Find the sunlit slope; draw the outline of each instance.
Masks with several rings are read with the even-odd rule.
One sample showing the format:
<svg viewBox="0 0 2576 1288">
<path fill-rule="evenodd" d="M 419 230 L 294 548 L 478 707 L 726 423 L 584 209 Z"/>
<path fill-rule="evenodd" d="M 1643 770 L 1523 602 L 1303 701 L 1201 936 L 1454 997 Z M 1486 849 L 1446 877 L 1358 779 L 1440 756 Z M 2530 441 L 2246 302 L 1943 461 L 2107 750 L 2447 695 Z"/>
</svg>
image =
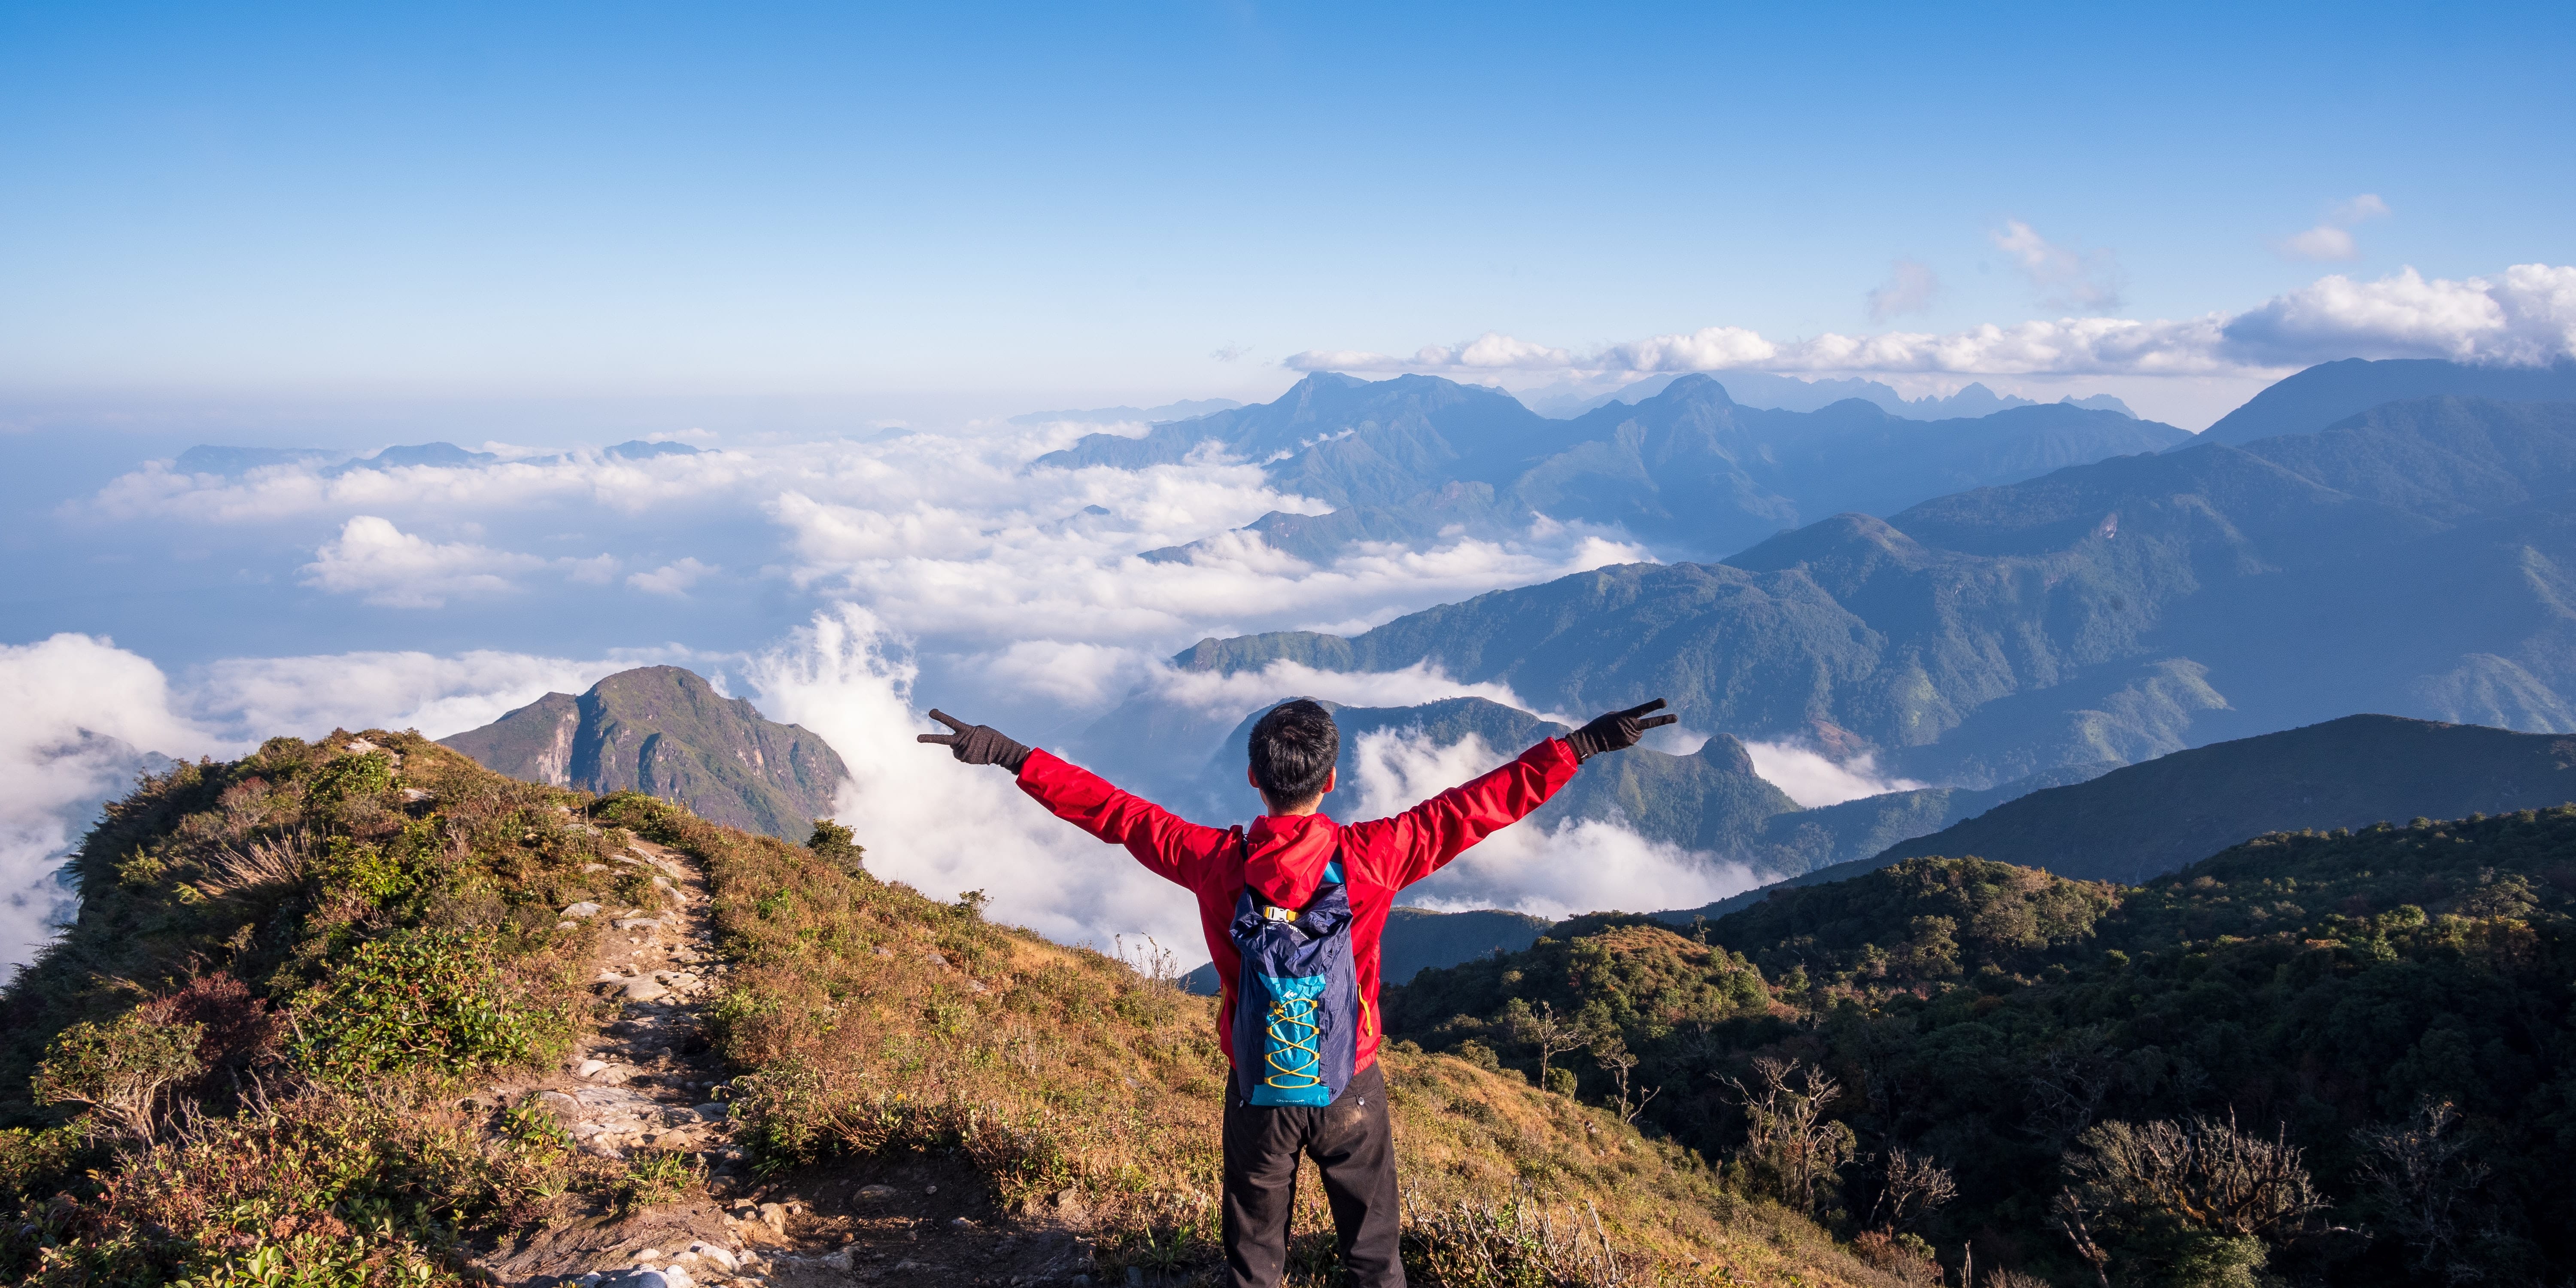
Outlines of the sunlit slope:
<svg viewBox="0 0 2576 1288">
<path fill-rule="evenodd" d="M 976 895 L 940 901 L 870 875 L 846 846 L 811 849 L 704 821 L 678 805 L 631 793 L 600 797 L 506 779 L 415 735 L 375 732 L 314 745 L 279 739 L 241 762 L 183 766 L 119 804 L 76 861 L 92 895 L 68 937 L 0 996 L 9 1020 L 0 1148 L 0 1272 L 62 1284 L 257 1273 L 274 1264 L 337 1282 L 454 1282 L 474 1255 L 543 1230 L 604 1229 L 705 1203 L 700 1163 L 640 1147 L 611 1158 L 575 1146 L 544 1109 L 493 1101 L 479 1088 L 554 1071 L 564 1052 L 632 1006 L 592 992 L 592 953 L 622 909 L 654 910 L 677 896 L 621 850 L 657 840 L 700 868 L 725 969 L 703 1034 L 731 1072 L 725 1103 L 742 1170 L 718 1186 L 937 1160 L 987 1196 L 998 1221 L 1080 1229 L 1105 1261 L 1204 1271 L 1215 1255 L 1216 1127 L 1226 1072 L 1212 1040 L 1212 1005 L 1110 958 L 983 920 Z M 1814 1224 L 1731 1192 L 1683 1151 L 1512 1075 L 1399 1046 L 1386 1057 L 1413 1206 L 1408 1252 L 1425 1279 L 1469 1283 L 1488 1254 L 1564 1284 L 1657 1273 L 1876 1283 Z M 1472 1233 L 1521 1213 L 1558 1235 L 1500 1255 Z M 161 1070 L 163 1085 L 123 1119 L 101 1071 Z M 1319 1211 L 1302 1218 L 1301 1266 L 1318 1256 Z"/>
<path fill-rule="evenodd" d="M 1205 1258 L 1215 1255 L 1219 1119 L 1227 1070 L 1213 1039 L 1214 1004 L 1096 953 L 982 920 L 975 894 L 944 903 L 794 849 L 709 826 L 676 810 L 651 806 L 657 816 L 639 832 L 705 858 L 717 895 L 715 918 L 735 967 L 716 1042 L 737 1069 L 740 1103 L 772 1165 L 816 1165 L 889 1151 L 954 1149 L 973 1162 L 1002 1204 L 1022 1208 L 1077 1202 L 1114 1256 Z M 1386 1055 L 1405 1179 L 1423 1217 L 1408 1255 L 1433 1255 L 1445 1237 L 1428 1213 L 1463 1203 L 1478 1213 L 1520 1200 L 1565 1222 L 1575 1206 L 1595 1205 L 1629 1271 L 1731 1266 L 1741 1275 L 1793 1272 L 1830 1281 L 1868 1275 L 1811 1226 L 1735 1196 L 1672 1144 L 1647 1141 L 1612 1116 L 1536 1090 L 1517 1077 L 1398 1047 Z"/>
</svg>

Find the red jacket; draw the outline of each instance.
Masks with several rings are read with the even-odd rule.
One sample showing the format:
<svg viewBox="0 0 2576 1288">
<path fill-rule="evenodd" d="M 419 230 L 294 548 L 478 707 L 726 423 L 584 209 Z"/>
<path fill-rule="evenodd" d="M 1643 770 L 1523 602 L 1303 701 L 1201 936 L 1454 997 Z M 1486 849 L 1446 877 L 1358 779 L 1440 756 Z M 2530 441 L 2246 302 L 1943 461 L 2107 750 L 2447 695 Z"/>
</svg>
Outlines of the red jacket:
<svg viewBox="0 0 2576 1288">
<path fill-rule="evenodd" d="M 1566 741 L 1549 738 L 1510 763 L 1389 818 L 1344 826 L 1321 814 L 1260 817 L 1247 831 L 1194 825 L 1042 750 L 1032 750 L 1019 772 L 1018 785 L 1050 811 L 1108 843 L 1125 845 L 1148 869 L 1193 891 L 1222 990 L 1218 1037 L 1229 1058 L 1240 961 L 1228 931 L 1239 893 L 1249 884 L 1276 906 L 1300 908 L 1311 898 L 1335 853 L 1343 858 L 1347 893 L 1354 912 L 1352 951 L 1362 1013 L 1353 1072 L 1373 1064 L 1381 1040 L 1378 1006 L 1382 930 L 1396 893 L 1432 874 L 1481 839 L 1536 810 L 1575 775 L 1578 760 Z"/>
</svg>

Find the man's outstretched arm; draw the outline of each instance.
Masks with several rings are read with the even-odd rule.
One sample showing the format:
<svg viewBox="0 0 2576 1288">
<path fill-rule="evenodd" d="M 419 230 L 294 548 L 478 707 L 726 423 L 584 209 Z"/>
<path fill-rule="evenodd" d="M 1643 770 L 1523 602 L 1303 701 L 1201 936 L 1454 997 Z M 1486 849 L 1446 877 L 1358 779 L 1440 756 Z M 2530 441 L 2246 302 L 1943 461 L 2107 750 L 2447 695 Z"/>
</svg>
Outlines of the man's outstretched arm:
<svg viewBox="0 0 2576 1288">
<path fill-rule="evenodd" d="M 1124 845 L 1146 868 L 1187 887 L 1200 868 L 1231 842 L 1231 833 L 1182 820 L 1167 811 L 1045 751 L 1024 746 L 988 726 L 968 725 L 934 708 L 930 715 L 954 730 L 949 734 L 918 736 L 918 742 L 947 746 L 962 764 L 999 765 L 1013 771 L 1021 789 L 1057 816 L 1108 843 Z"/>
<path fill-rule="evenodd" d="M 1427 800 L 1391 818 L 1354 825 L 1352 850 L 1370 877 L 1398 890 L 1425 878 L 1487 836 L 1533 812 L 1574 777 L 1577 767 L 1592 756 L 1633 746 L 1646 730 L 1675 723 L 1676 716 L 1648 717 L 1666 704 L 1661 698 L 1637 707 L 1602 715 L 1561 739 L 1550 738 L 1532 747 L 1513 762 Z"/>
</svg>

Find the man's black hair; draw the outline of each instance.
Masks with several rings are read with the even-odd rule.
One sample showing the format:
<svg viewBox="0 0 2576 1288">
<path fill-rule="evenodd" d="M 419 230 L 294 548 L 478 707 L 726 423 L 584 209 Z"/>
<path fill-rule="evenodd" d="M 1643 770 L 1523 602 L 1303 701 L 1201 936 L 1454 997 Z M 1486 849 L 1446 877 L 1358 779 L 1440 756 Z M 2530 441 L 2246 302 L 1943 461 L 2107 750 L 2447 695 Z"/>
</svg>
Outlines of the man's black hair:
<svg viewBox="0 0 2576 1288">
<path fill-rule="evenodd" d="M 1274 809 L 1295 806 L 1319 796 L 1338 759 L 1341 736 L 1329 712 L 1313 700 L 1297 699 L 1281 703 L 1264 714 L 1251 731 L 1248 742 L 1251 770 L 1259 788 Z"/>
</svg>

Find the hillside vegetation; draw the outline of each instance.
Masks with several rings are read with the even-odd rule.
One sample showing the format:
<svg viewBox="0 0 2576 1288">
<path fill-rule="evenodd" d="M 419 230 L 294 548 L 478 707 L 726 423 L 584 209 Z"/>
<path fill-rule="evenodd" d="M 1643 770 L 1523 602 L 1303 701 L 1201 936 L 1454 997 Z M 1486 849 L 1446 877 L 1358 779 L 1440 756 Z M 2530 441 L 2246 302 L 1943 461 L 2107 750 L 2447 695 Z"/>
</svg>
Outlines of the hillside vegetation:
<svg viewBox="0 0 2576 1288">
<path fill-rule="evenodd" d="M 373 732 L 310 744 L 278 738 L 242 761 L 178 766 L 114 806 L 74 860 L 86 898 L 72 931 L 0 994 L 0 1279 L 56 1285 L 446 1283 L 504 1264 L 525 1273 L 541 1232 L 595 1259 L 550 1263 L 536 1281 L 622 1264 L 649 1233 L 713 1221 L 711 1204 L 802 1197 L 777 1226 L 777 1257 L 885 1247 L 928 1257 L 918 1218 L 869 1216 L 861 1180 L 938 1178 L 942 1266 L 911 1263 L 914 1281 L 961 1284 L 1021 1231 L 1076 1235 L 1083 1274 L 1131 1266 L 1193 1279 L 1212 1273 L 1222 1062 L 1212 1041 L 1212 1004 L 1107 957 L 985 921 L 972 891 L 946 903 L 872 876 L 847 832 L 819 827 L 809 847 L 714 825 L 669 802 L 511 782 L 415 735 Z M 1386 1058 L 1409 1197 L 1406 1263 L 1422 1283 L 1471 1287 L 1632 1281 L 1896 1283 L 1796 1213 L 1731 1187 L 1679 1146 L 1489 1066 L 1398 1045 Z M 720 957 L 699 1031 L 673 1040 L 721 1058 L 729 1148 L 691 1152 L 573 1140 L 543 1097 L 490 1089 L 565 1078 L 566 1053 L 639 1015 L 635 988 L 595 992 L 592 973 L 605 939 L 649 918 L 592 915 L 583 903 L 648 912 L 696 897 L 620 855 L 641 842 L 695 864 Z M 1298 1220 L 1298 1282 L 1322 1283 L 1331 1237 L 1319 1202 Z"/>
<path fill-rule="evenodd" d="M 1616 914 L 1564 922 L 1526 951 L 1423 973 L 1388 1000 L 1389 1032 L 1558 1084 L 1726 1162 L 1731 1176 L 1850 1232 L 1875 1229 L 2066 1282 L 2253 1283 L 2258 1272 L 2343 1283 L 2540 1282 L 2575 1257 L 2576 1203 L 2556 1176 L 2575 1139 L 2576 808 L 2451 821 L 2264 836 L 2141 887 L 2079 881 L 1975 858 L 1916 858 L 1845 881 L 1792 890 L 1690 931 Z"/>
<path fill-rule="evenodd" d="M 1966 853 L 2085 880 L 2147 881 L 2249 838 L 2271 832 L 2365 827 L 2391 817 L 2452 817 L 2546 807 L 2576 801 L 2576 738 L 2376 715 L 2355 715 L 2314 725 L 2180 751 L 2071 784 L 2041 786 L 1923 835 L 1893 840 L 1866 857 L 1804 871 L 1775 864 L 1771 871 L 1795 873 L 1778 886 L 1802 887 L 1845 880 L 1907 858 Z M 1810 816 L 1850 825 L 1853 811 L 1870 806 L 1899 815 L 1907 798 L 1943 794 L 1954 802 L 1971 794 L 1930 790 L 1868 798 L 1773 820 L 1775 829 Z M 1664 920 L 1687 925 L 1693 915 L 1716 918 L 1763 902 L 1779 887 L 1758 888 L 1694 909 L 1660 912 Z"/>
</svg>

